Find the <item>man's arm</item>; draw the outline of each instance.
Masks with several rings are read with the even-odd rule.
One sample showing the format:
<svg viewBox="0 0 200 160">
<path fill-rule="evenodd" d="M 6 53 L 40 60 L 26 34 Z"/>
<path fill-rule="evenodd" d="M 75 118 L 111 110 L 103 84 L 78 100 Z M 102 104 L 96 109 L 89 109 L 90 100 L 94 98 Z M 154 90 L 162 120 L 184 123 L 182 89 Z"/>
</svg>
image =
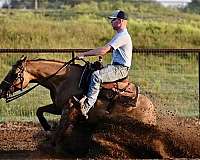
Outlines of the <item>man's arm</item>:
<svg viewBox="0 0 200 160">
<path fill-rule="evenodd" d="M 97 48 L 86 52 L 81 53 L 78 55 L 76 56 L 79 58 L 81 58 L 89 56 L 102 56 L 109 52 L 112 48 L 111 46 L 107 44 L 108 45 L 106 45 L 102 47 Z"/>
</svg>

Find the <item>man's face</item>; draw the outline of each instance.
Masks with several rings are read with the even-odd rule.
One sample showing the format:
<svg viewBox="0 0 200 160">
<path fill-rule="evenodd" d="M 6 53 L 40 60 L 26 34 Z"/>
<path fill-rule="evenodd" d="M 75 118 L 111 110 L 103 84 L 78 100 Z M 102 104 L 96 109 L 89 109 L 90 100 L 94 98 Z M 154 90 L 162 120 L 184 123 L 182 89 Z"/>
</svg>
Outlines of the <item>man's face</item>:
<svg viewBox="0 0 200 160">
<path fill-rule="evenodd" d="M 120 29 L 122 24 L 122 20 L 118 18 L 113 18 L 115 19 L 111 19 L 111 23 L 114 30 L 119 30 Z"/>
</svg>

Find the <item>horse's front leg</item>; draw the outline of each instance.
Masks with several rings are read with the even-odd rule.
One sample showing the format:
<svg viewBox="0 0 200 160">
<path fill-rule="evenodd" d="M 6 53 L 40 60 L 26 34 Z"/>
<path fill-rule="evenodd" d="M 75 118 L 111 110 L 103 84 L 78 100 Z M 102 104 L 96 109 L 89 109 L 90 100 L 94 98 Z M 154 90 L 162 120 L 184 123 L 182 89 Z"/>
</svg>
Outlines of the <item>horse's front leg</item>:
<svg viewBox="0 0 200 160">
<path fill-rule="evenodd" d="M 61 109 L 55 106 L 55 104 L 48 104 L 50 105 L 43 106 L 38 108 L 36 114 L 38 118 L 40 123 L 44 129 L 46 131 L 50 131 L 51 129 L 51 127 L 48 123 L 45 117 L 44 116 L 44 112 L 49 113 L 56 115 L 61 115 L 62 111 Z"/>
<path fill-rule="evenodd" d="M 72 130 L 77 121 L 79 116 L 81 115 L 80 110 L 81 109 L 77 109 L 76 103 L 78 103 L 73 100 L 73 98 L 70 98 L 66 103 L 63 108 L 61 117 L 60 122 L 54 135 L 52 139 L 52 144 L 57 145 L 55 144 L 60 144 L 60 143 L 64 137 L 66 135 L 70 135 L 72 132 Z"/>
</svg>

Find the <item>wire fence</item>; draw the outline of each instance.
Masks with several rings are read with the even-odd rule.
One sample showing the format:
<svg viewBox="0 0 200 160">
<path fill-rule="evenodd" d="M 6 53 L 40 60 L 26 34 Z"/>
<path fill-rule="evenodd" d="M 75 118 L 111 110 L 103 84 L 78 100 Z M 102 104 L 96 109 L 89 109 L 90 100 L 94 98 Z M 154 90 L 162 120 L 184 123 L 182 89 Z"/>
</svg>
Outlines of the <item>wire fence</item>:
<svg viewBox="0 0 200 160">
<path fill-rule="evenodd" d="M 141 94 L 144 94 L 152 100 L 156 107 L 159 114 L 168 114 L 170 113 L 177 116 L 190 117 L 196 117 L 200 116 L 199 103 L 199 57 L 200 49 L 133 49 L 133 61 L 129 76 L 130 81 L 139 85 Z M 22 97 L 10 103 L 6 103 L 1 98 L 0 103 L 0 121 L 32 121 L 36 120 L 36 111 L 38 107 L 52 103 L 50 98 L 49 91 L 42 87 L 38 87 Z M 0 49 L 0 66 L 1 64 L 0 80 L 2 81 L 12 66 L 22 55 L 26 55 L 30 59 L 42 58 L 47 59 L 53 59 L 65 61 L 68 61 L 78 53 L 86 51 L 91 49 Z M 110 63 L 111 59 L 110 53 L 103 58 L 104 64 Z M 95 58 L 89 58 L 88 61 L 93 61 L 98 60 Z M 58 117 L 45 115 L 53 119 Z"/>
</svg>

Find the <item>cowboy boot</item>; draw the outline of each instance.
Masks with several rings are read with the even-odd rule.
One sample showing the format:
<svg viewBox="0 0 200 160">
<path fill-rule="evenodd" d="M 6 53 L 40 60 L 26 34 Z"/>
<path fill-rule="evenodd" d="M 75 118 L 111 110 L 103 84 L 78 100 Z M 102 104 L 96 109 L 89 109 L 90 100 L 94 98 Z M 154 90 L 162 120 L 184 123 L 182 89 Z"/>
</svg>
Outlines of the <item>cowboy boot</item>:
<svg viewBox="0 0 200 160">
<path fill-rule="evenodd" d="M 87 116 L 88 111 L 87 106 L 86 108 L 85 102 L 87 98 L 87 96 L 85 96 L 79 100 L 74 96 L 73 97 L 80 105 L 80 109 L 83 116 L 87 119 L 88 119 L 88 114 Z"/>
<path fill-rule="evenodd" d="M 87 116 L 88 110 L 85 104 L 87 97 L 85 96 L 79 101 L 80 103 L 80 105 L 81 109 L 80 109 L 82 113 L 83 116 L 87 119 L 88 119 L 88 114 Z"/>
</svg>

